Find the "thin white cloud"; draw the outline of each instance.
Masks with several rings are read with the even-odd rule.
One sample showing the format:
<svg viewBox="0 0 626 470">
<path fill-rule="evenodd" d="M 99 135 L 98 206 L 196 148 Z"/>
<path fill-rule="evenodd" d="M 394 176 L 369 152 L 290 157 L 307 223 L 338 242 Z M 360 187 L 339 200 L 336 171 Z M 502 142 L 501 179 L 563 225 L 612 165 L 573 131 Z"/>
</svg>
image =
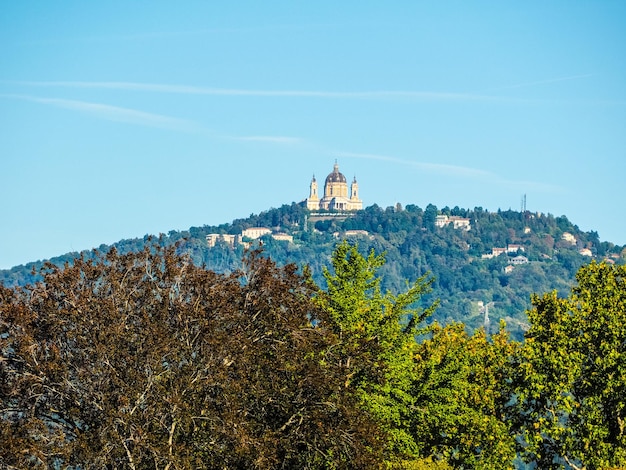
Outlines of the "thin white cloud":
<svg viewBox="0 0 626 470">
<path fill-rule="evenodd" d="M 449 177 L 459 177 L 468 180 L 479 181 L 514 188 L 526 190 L 534 190 L 542 192 L 562 192 L 562 188 L 558 186 L 523 180 L 511 180 L 503 177 L 493 172 L 475 168 L 454 165 L 414 161 L 385 155 L 347 152 L 337 152 L 336 155 L 340 157 L 385 161 L 414 168 L 423 172 L 431 173 Z"/>
<path fill-rule="evenodd" d="M 96 82 L 74 81 L 30 81 L 4 82 L 25 86 L 105 89 L 196 95 L 231 96 L 268 97 L 325 98 L 330 99 L 410 99 L 428 101 L 510 101 L 510 98 L 478 94 L 428 91 L 396 91 L 388 90 L 366 91 L 331 91 L 309 90 L 266 90 L 199 87 L 195 86 L 129 82 Z"/>
<path fill-rule="evenodd" d="M 478 178 L 487 178 L 496 176 L 491 172 L 478 169 L 454 165 L 412 161 L 395 157 L 382 155 L 358 153 L 346 152 L 339 152 L 338 156 L 343 157 L 365 159 L 385 161 L 391 162 L 430 172 L 451 176 L 456 176 Z"/>
<path fill-rule="evenodd" d="M 199 124 L 194 122 L 158 114 L 145 112 L 133 109 L 97 103 L 56 98 L 44 98 L 27 95 L 5 94 L 0 94 L 0 97 L 16 99 L 50 105 L 79 112 L 88 114 L 94 117 L 113 121 L 187 132 L 196 132 L 209 133 L 215 138 L 239 141 L 262 142 L 283 145 L 291 145 L 303 142 L 302 138 L 286 136 L 257 135 L 245 136 L 236 136 L 220 135 L 202 128 Z"/>
<path fill-rule="evenodd" d="M 3 94 L 2 97 L 11 98 L 45 104 L 80 112 L 102 119 L 113 121 L 159 128 L 191 132 L 201 131 L 201 129 L 197 124 L 187 120 L 175 118 L 163 115 L 141 111 L 129 108 L 114 106 L 105 104 L 82 101 L 57 98 L 44 98 L 25 95 Z"/>
</svg>

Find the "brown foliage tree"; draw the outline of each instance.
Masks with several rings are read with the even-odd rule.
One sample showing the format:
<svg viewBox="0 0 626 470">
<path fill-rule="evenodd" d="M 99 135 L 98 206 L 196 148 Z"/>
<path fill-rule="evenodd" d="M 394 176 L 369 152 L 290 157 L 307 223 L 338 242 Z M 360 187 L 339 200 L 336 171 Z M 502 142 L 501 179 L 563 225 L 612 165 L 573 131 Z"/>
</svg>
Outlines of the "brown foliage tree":
<svg viewBox="0 0 626 470">
<path fill-rule="evenodd" d="M 367 415 L 360 410 L 345 384 L 345 372 L 329 357 L 339 339 L 323 325 L 330 323 L 312 300 L 315 287 L 291 265 L 281 269 L 255 251 L 247 257 L 243 271 L 222 276 L 195 266 L 169 249 L 150 247 L 139 253 L 120 255 L 113 250 L 99 262 L 79 260 L 61 270 L 49 265 L 41 283 L 22 289 L 0 289 L 0 465 L 7 467 L 153 468 L 164 469 L 201 468 L 372 468 L 379 459 L 384 439 Z"/>
</svg>

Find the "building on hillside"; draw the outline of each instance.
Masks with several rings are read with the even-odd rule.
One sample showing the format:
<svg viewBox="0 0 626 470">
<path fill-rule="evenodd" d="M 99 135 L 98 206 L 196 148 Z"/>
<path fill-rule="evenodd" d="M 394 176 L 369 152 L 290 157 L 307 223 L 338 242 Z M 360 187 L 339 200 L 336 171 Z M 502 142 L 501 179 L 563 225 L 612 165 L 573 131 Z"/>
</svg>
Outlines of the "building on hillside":
<svg viewBox="0 0 626 470">
<path fill-rule="evenodd" d="M 272 234 L 272 238 L 279 241 L 286 241 L 292 243 L 293 243 L 293 236 L 285 233 L 279 232 L 280 233 L 276 233 Z"/>
<path fill-rule="evenodd" d="M 207 243 L 209 247 L 214 247 L 218 241 L 221 241 L 232 247 L 240 243 L 240 235 L 220 234 L 210 234 L 206 236 Z"/>
<path fill-rule="evenodd" d="M 280 241 L 285 241 L 289 243 L 293 243 L 293 236 L 282 232 L 273 233 L 270 229 L 262 227 L 255 227 L 243 230 L 241 236 L 240 240 L 242 245 L 247 249 L 251 247 L 253 243 L 252 241 L 260 238 L 266 235 L 268 235 L 275 240 Z"/>
<path fill-rule="evenodd" d="M 286 241 L 293 244 L 293 236 L 282 232 L 272 233 L 271 229 L 263 227 L 252 227 L 247 229 L 242 230 L 241 234 L 232 235 L 228 234 L 217 234 L 213 233 L 206 236 L 207 243 L 209 247 L 213 247 L 220 241 L 225 243 L 231 247 L 231 248 L 241 244 L 247 247 L 251 246 L 249 240 L 253 240 L 269 234 L 274 239 L 280 241 Z"/>
<path fill-rule="evenodd" d="M 360 236 L 367 237 L 369 238 L 370 236 L 369 232 L 365 230 L 346 230 L 343 234 L 347 237 L 356 237 Z"/>
<path fill-rule="evenodd" d="M 369 232 L 365 230 L 347 230 L 343 232 L 334 232 L 333 235 L 336 238 L 365 238 L 372 240 L 375 238 Z"/>
<path fill-rule="evenodd" d="M 441 215 L 437 215 L 435 219 L 435 226 L 441 228 L 447 225 L 448 223 L 448 217 L 447 215 L 443 215 L 439 214 Z"/>
<path fill-rule="evenodd" d="M 568 232 L 563 232 L 561 239 L 565 241 L 572 245 L 575 245 L 577 241 L 576 240 L 575 236 Z"/>
<path fill-rule="evenodd" d="M 510 260 L 510 263 L 514 265 L 528 264 L 529 262 L 528 258 L 522 255 L 518 255 Z"/>
<path fill-rule="evenodd" d="M 492 249 L 492 253 L 491 253 L 493 257 L 496 257 L 506 253 L 506 248 L 494 247 Z"/>
<path fill-rule="evenodd" d="M 323 197 L 320 199 L 318 191 L 318 184 L 314 175 L 310 184 L 310 192 L 309 197 L 305 200 L 307 209 L 315 211 L 325 210 L 348 211 L 354 211 L 363 209 L 363 203 L 358 194 L 358 183 L 354 177 L 349 189 L 346 178 L 339 170 L 339 165 L 335 163 L 333 171 L 326 177 Z"/>
<path fill-rule="evenodd" d="M 242 230 L 241 236 L 242 238 L 246 237 L 250 239 L 257 239 L 265 235 L 273 233 L 271 229 L 263 227 L 252 227 L 247 229 Z"/>
<path fill-rule="evenodd" d="M 469 218 L 465 218 L 458 216 L 448 216 L 444 214 L 442 215 L 437 215 L 435 219 L 435 226 L 442 228 L 443 227 L 449 224 L 452 224 L 454 229 L 463 229 L 467 231 L 471 230 L 471 224 Z"/>
<path fill-rule="evenodd" d="M 457 216 L 451 216 L 449 219 L 450 221 L 453 225 L 454 229 L 463 229 L 467 231 L 471 230 L 471 226 L 470 219 Z"/>
</svg>

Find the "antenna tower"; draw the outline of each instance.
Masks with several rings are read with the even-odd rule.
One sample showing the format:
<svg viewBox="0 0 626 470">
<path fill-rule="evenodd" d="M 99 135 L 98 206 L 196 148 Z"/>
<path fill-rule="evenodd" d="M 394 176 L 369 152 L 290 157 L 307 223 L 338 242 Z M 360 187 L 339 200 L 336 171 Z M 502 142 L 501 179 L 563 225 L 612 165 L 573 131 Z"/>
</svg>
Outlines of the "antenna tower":
<svg viewBox="0 0 626 470">
<path fill-rule="evenodd" d="M 490 325 L 489 311 L 489 307 L 493 306 L 495 302 L 491 301 L 493 302 L 488 302 L 484 307 L 484 328 L 486 333 L 489 333 Z"/>
</svg>

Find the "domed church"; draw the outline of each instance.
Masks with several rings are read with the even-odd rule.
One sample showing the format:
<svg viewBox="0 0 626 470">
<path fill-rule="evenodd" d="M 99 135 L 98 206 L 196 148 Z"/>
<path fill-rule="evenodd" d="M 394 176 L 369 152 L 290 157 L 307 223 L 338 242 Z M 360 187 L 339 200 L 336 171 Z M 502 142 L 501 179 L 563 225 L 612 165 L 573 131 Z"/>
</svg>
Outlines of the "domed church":
<svg viewBox="0 0 626 470">
<path fill-rule="evenodd" d="M 358 184 L 355 177 L 353 180 L 348 194 L 348 186 L 346 178 L 339 170 L 339 165 L 335 162 L 333 171 L 326 177 L 323 196 L 320 200 L 318 193 L 318 185 L 314 175 L 310 185 L 310 194 L 306 201 L 307 210 L 327 210 L 350 211 L 361 210 L 363 206 L 362 200 L 358 198 Z"/>
</svg>

